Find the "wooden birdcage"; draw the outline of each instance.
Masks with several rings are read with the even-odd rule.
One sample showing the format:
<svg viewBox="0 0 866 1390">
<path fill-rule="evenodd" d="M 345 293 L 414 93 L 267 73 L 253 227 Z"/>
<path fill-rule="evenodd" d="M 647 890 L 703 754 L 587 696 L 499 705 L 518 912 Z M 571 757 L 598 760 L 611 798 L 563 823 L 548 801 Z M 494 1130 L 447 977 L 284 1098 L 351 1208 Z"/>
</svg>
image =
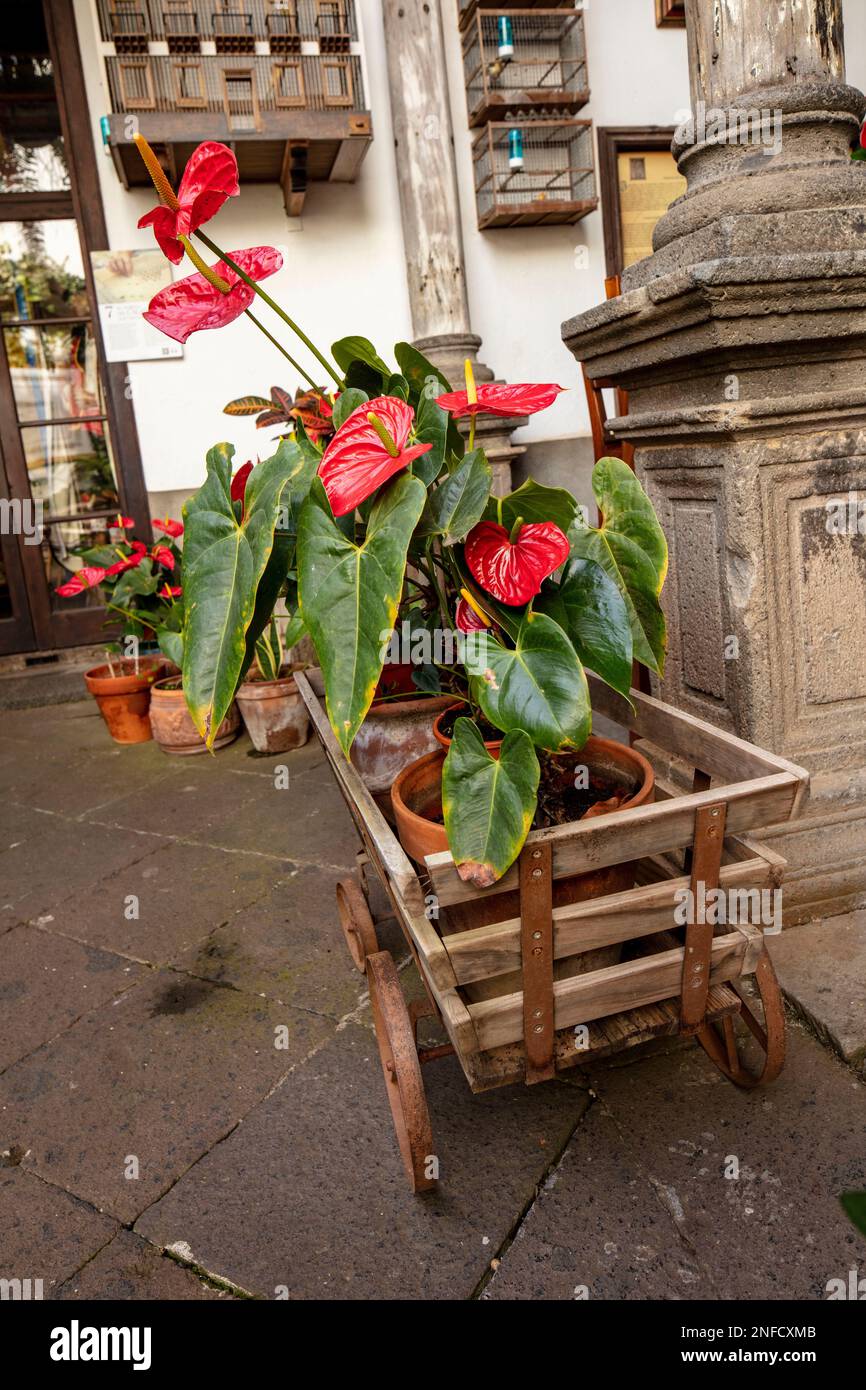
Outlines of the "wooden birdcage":
<svg viewBox="0 0 866 1390">
<path fill-rule="evenodd" d="M 579 12 L 552 8 L 522 9 L 478 11 L 463 35 L 463 57 L 470 127 L 514 113 L 553 115 L 575 114 L 590 98 L 583 15 Z"/>
<path fill-rule="evenodd" d="M 162 0 L 162 23 L 168 49 L 171 54 L 192 54 L 200 52 L 200 36 L 199 17 L 191 0 Z"/>
<path fill-rule="evenodd" d="M 266 31 L 271 53 L 277 55 L 296 55 L 302 52 L 302 40 L 298 9 L 298 0 L 270 0 L 265 20 Z"/>
<path fill-rule="evenodd" d="M 107 18 L 108 37 L 114 42 L 116 53 L 147 53 L 150 34 L 150 20 L 144 0 L 110 0 Z"/>
<path fill-rule="evenodd" d="M 252 9 L 243 3 L 233 3 L 233 0 L 226 0 L 221 9 L 214 9 L 211 19 L 213 36 L 217 54 L 250 54 L 255 52 L 255 38 Z"/>
<path fill-rule="evenodd" d="M 479 229 L 576 223 L 599 205 L 596 190 L 591 120 L 546 120 L 489 122 L 479 133 L 472 148 Z"/>
</svg>

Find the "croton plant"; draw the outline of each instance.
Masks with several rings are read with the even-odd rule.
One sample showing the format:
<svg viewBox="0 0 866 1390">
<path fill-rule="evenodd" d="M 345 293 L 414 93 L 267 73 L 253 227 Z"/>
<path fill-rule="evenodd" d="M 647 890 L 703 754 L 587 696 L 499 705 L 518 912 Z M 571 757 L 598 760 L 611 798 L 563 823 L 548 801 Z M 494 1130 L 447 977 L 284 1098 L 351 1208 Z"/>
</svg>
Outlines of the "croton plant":
<svg viewBox="0 0 866 1390">
<path fill-rule="evenodd" d="M 443 810 L 449 844 L 460 874 L 483 886 L 497 880 L 514 861 L 533 822 L 542 762 L 580 750 L 590 733 L 592 717 L 585 665 L 628 699 L 633 659 L 661 672 L 666 630 L 659 600 L 667 566 L 667 546 L 650 502 L 632 471 L 618 458 L 604 458 L 594 467 L 593 488 L 603 521 L 593 527 L 569 492 L 529 480 L 504 498 L 492 495 L 492 467 L 474 437 L 478 414 L 522 417 L 550 407 L 562 388 L 554 384 L 475 384 L 469 364 L 461 391 L 409 343 L 397 343 L 388 362 L 365 336 L 343 337 L 326 357 L 258 283 L 281 266 L 279 254 L 268 246 L 225 253 L 200 228 L 238 188 L 236 164 L 226 147 L 208 143 L 193 153 L 176 196 L 149 146 L 137 140 L 162 200 L 144 220 L 172 261 L 189 255 L 197 271 L 160 292 L 150 304 L 147 319 L 175 339 L 232 322 L 259 298 L 299 340 L 329 379 L 323 386 L 289 355 L 283 343 L 254 319 L 305 382 L 297 398 L 275 389 L 270 397 L 244 397 L 228 409 L 283 427 L 273 456 L 235 473 L 233 445 L 219 442 L 207 455 L 207 480 L 185 508 L 183 684 L 191 716 L 211 744 L 280 599 L 291 615 L 287 645 L 308 632 L 322 668 L 330 724 L 346 757 L 373 702 L 381 695 L 390 634 L 458 633 L 454 660 L 437 660 L 435 641 L 414 672 L 414 685 L 431 692 L 452 691 L 467 701 L 469 717 L 458 719 L 443 770 Z M 505 735 L 497 759 L 484 747 L 480 718 Z M 193 235 L 219 259 L 208 265 L 191 243 Z M 469 417 L 468 442 L 456 422 Z"/>
</svg>

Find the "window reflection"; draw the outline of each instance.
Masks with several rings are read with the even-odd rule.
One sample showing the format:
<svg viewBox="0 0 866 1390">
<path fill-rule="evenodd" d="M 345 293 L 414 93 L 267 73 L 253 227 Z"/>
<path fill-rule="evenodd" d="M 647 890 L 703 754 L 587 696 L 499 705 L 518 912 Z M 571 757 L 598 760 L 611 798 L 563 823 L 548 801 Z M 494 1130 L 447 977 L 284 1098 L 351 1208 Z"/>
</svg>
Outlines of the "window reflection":
<svg viewBox="0 0 866 1390">
<path fill-rule="evenodd" d="M 54 419 L 104 414 L 104 406 L 99 379 L 97 349 L 89 325 L 82 324 L 24 327 L 5 330 L 4 339 L 19 421 Z"/>
<path fill-rule="evenodd" d="M 25 18 L 16 16 L 16 28 L 27 47 L 21 51 L 0 53 L 0 93 L 3 99 L 0 105 L 0 192 L 45 192 L 67 190 L 70 185 L 54 85 L 53 74 L 40 13 L 31 20 L 33 31 L 31 37 L 19 33 Z"/>
<path fill-rule="evenodd" d="M 71 317 L 89 318 L 90 310 L 77 227 L 74 220 L 58 219 L 44 221 L 0 222 L 0 315 L 5 321 Z"/>
<path fill-rule="evenodd" d="M 42 501 L 49 515 L 65 515 L 69 513 L 119 509 L 119 500 L 116 479 L 105 423 L 101 420 L 71 425 L 44 424 L 24 426 L 21 432 L 31 491 L 34 498 Z"/>
</svg>

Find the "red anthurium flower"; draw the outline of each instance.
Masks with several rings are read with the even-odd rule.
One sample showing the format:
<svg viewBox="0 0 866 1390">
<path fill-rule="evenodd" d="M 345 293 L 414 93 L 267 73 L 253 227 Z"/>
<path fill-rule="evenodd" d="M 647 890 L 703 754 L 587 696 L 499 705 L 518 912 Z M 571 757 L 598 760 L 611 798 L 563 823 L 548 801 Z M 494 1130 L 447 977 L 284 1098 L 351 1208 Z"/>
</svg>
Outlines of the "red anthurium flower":
<svg viewBox="0 0 866 1390">
<path fill-rule="evenodd" d="M 415 415 L 412 407 L 400 398 L 384 396 L 365 402 L 349 415 L 326 449 L 318 470 L 334 515 L 338 517 L 351 512 L 392 476 L 432 448 L 431 442 L 405 447 Z"/>
<path fill-rule="evenodd" d="M 114 524 L 117 529 L 127 529 L 135 525 L 134 520 L 130 517 L 125 516 L 118 514 Z"/>
<path fill-rule="evenodd" d="M 178 237 L 188 236 L 217 213 L 227 199 L 239 193 L 237 161 L 232 151 L 221 143 L 208 141 L 199 145 L 188 161 L 176 197 L 177 209 L 160 204 L 139 220 L 138 227 L 152 226 L 157 242 L 167 258 L 175 264 L 180 264 L 185 250 Z"/>
<path fill-rule="evenodd" d="M 63 597 L 72 597 L 100 584 L 105 577 L 107 572 L 104 568 L 95 566 L 84 566 L 75 572 L 71 579 L 55 589 L 55 593 Z"/>
<path fill-rule="evenodd" d="M 862 148 L 866 149 L 866 121 L 863 122 L 860 133 L 860 144 Z"/>
<path fill-rule="evenodd" d="M 519 518 L 511 534 L 502 526 L 492 522 L 479 522 L 467 535 L 464 551 L 466 562 L 473 576 L 484 589 L 505 604 L 518 606 L 526 603 L 540 591 L 542 581 L 556 570 L 568 557 L 570 548 L 567 536 L 552 522 L 522 524 Z"/>
<path fill-rule="evenodd" d="M 489 621 L 485 620 L 473 605 L 464 597 L 460 597 L 457 602 L 455 610 L 455 620 L 457 628 L 464 633 L 468 633 L 487 629 L 490 625 Z"/>
<path fill-rule="evenodd" d="M 155 545 L 151 552 L 152 557 L 161 565 L 170 570 L 174 570 L 175 566 L 175 559 L 173 553 L 168 547 L 160 545 Z"/>
<path fill-rule="evenodd" d="M 468 415 L 487 414 L 503 417 L 518 417 L 536 413 L 550 406 L 564 388 L 554 384 L 499 385 L 483 383 L 475 387 L 475 401 L 469 399 L 471 392 L 463 391 L 447 393 L 438 397 L 436 403 L 457 418 Z"/>
<path fill-rule="evenodd" d="M 183 524 L 167 517 L 164 519 L 154 519 L 152 523 L 154 528 L 173 538 L 177 538 L 183 534 L 184 529 Z"/>
<path fill-rule="evenodd" d="M 232 477 L 230 489 L 230 496 L 232 501 L 240 501 L 242 505 L 242 518 L 245 500 L 245 492 L 247 481 L 254 465 L 251 461 L 244 464 Z"/>
<path fill-rule="evenodd" d="M 220 260 L 211 269 L 231 287 L 226 294 L 198 272 L 177 281 L 154 295 L 143 318 L 172 339 L 184 344 L 192 332 L 222 327 L 232 322 L 249 307 L 255 296 L 255 291 Z M 276 273 L 282 267 L 282 256 L 275 248 L 265 246 L 229 252 L 229 256 L 254 280 L 259 281 Z"/>
<path fill-rule="evenodd" d="M 143 560 L 147 552 L 147 546 L 141 541 L 131 541 L 131 548 L 133 552 L 130 556 L 122 558 L 106 569 L 106 575 L 113 576 L 124 572 L 139 565 Z"/>
<path fill-rule="evenodd" d="M 166 582 L 158 592 L 159 596 L 169 600 L 180 596 L 182 592 L 181 586 L 171 586 Z"/>
</svg>

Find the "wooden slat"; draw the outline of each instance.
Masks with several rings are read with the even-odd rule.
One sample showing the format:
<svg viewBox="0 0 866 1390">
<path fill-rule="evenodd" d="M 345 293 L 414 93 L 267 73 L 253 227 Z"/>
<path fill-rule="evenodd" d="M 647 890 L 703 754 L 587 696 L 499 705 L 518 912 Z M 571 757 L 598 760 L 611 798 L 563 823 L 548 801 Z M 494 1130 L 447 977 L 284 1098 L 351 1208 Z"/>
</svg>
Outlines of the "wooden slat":
<svg viewBox="0 0 866 1390">
<path fill-rule="evenodd" d="M 676 1035 L 679 1030 L 678 1000 L 668 1000 L 628 1011 L 588 1024 L 588 1047 L 582 1050 L 576 1048 L 574 1031 L 568 1028 L 556 1034 L 556 1069 L 561 1072 L 634 1047 L 659 1037 Z M 522 1045 L 515 1043 L 478 1053 L 464 1061 L 464 1070 L 473 1092 L 478 1093 L 500 1086 L 523 1081 L 525 1062 Z M 729 985 L 722 984 L 710 989 L 707 1005 L 707 1021 L 717 1020 L 740 1012 L 741 999 Z"/>
<path fill-rule="evenodd" d="M 679 993 L 683 964 L 683 949 L 678 948 L 554 983 L 555 1028 L 559 1030 L 673 997 Z M 521 991 L 468 1005 L 482 1050 L 517 1041 L 523 1034 L 523 1001 Z M 753 936 L 762 937 L 748 928 L 739 928 L 713 940 L 712 946 L 710 983 L 714 985 L 734 979 L 754 969 L 756 947 Z"/>
<path fill-rule="evenodd" d="M 683 847 L 692 843 L 696 810 L 724 799 L 727 806 L 727 826 L 731 834 L 789 819 L 800 784 L 791 774 L 784 772 L 669 800 L 547 830 L 531 832 L 526 845 L 549 840 L 553 847 L 554 879 Z M 517 888 L 518 874 L 514 865 L 492 889 L 480 890 L 460 879 L 449 852 L 428 856 L 426 863 L 441 907 Z"/>
<path fill-rule="evenodd" d="M 553 910 L 555 960 L 650 935 L 672 926 L 677 893 L 689 888 L 689 877 L 681 876 L 645 887 L 632 889 Z M 446 937 L 445 943 L 458 984 L 463 985 L 521 968 L 520 918 L 513 918 Z M 773 869 L 764 859 L 756 857 L 722 867 L 719 886 L 725 888 L 761 889 L 774 885 Z"/>
<path fill-rule="evenodd" d="M 635 708 L 633 712 L 626 701 L 592 673 L 588 673 L 592 706 L 594 710 L 648 739 L 700 769 L 726 781 L 740 782 L 749 778 L 760 778 L 775 773 L 787 773 L 800 783 L 801 798 L 808 789 L 809 775 L 806 769 L 755 746 L 717 727 L 632 688 L 630 695 Z M 792 810 L 799 811 L 799 801 Z"/>
</svg>

